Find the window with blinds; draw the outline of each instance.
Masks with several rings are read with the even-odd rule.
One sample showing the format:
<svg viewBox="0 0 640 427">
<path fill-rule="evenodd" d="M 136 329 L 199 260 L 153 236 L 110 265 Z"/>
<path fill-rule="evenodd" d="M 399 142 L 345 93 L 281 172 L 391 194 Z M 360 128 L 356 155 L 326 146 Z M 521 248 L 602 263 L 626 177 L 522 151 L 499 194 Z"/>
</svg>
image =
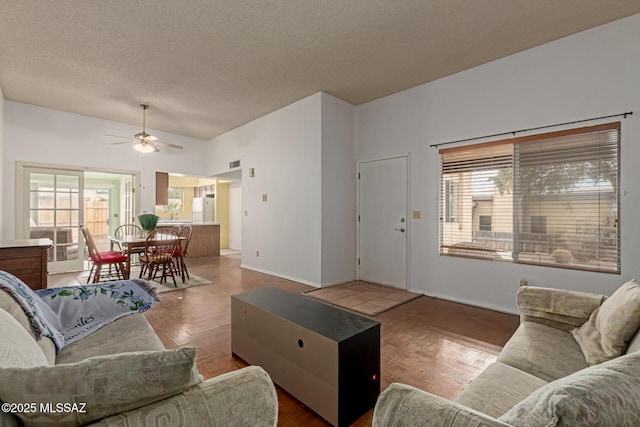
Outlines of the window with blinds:
<svg viewBox="0 0 640 427">
<path fill-rule="evenodd" d="M 614 273 L 620 273 L 619 192 L 619 168 L 620 122 L 441 150 L 440 209 L 440 254 Z"/>
</svg>

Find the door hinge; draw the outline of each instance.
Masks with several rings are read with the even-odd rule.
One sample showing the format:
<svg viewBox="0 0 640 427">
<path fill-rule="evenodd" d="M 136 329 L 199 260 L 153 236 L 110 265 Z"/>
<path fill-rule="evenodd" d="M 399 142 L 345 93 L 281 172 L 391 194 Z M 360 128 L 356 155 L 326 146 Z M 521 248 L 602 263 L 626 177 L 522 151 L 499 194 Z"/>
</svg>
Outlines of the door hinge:
<svg viewBox="0 0 640 427">
<path fill-rule="evenodd" d="M 358 215 L 358 222 L 360 222 L 360 215 Z"/>
<path fill-rule="evenodd" d="M 358 265 L 360 265 L 360 258 L 358 258 L 357 261 Z"/>
<path fill-rule="evenodd" d="M 362 178 L 361 177 L 360 172 L 358 172 L 358 179 Z"/>
</svg>

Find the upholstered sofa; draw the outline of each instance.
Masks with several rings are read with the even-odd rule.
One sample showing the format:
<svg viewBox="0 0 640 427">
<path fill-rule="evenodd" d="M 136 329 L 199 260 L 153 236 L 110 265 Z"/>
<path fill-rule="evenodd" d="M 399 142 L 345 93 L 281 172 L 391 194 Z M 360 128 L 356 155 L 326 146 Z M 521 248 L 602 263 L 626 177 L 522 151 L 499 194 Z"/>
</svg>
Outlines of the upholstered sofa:
<svg viewBox="0 0 640 427">
<path fill-rule="evenodd" d="M 274 385 L 265 371 L 258 367 L 247 367 L 203 381 L 195 366 L 196 348 L 187 348 L 167 351 L 142 313 L 137 313 L 123 317 L 64 348 L 57 355 L 53 342 L 46 337 L 36 340 L 28 319 L 20 305 L 7 293 L 0 290 L 0 398 L 3 402 L 0 414 L 0 426 L 72 426 L 83 425 L 106 426 L 275 426 L 277 422 L 278 403 Z"/>
<path fill-rule="evenodd" d="M 634 280 L 626 283 L 611 296 L 537 287 L 523 287 L 518 290 L 517 301 L 521 318 L 521 324 L 494 362 L 451 401 L 404 384 L 394 383 L 382 392 L 377 401 L 374 412 L 373 427 L 431 426 L 640 426 L 640 287 Z"/>
</svg>

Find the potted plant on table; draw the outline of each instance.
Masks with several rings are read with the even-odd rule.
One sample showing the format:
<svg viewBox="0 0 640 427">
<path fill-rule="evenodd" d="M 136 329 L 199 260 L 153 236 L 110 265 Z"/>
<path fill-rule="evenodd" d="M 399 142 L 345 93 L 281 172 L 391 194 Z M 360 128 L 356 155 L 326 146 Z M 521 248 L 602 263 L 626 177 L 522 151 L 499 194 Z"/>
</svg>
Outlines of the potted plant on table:
<svg viewBox="0 0 640 427">
<path fill-rule="evenodd" d="M 155 230 L 160 216 L 153 214 L 142 214 L 138 216 L 141 227 L 147 234 L 152 231 Z"/>
</svg>

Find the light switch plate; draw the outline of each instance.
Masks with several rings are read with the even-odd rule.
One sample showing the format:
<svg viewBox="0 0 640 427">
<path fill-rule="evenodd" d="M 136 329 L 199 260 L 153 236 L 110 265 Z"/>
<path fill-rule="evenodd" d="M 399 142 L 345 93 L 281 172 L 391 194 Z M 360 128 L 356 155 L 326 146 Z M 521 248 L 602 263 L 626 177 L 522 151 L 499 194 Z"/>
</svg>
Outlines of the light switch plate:
<svg viewBox="0 0 640 427">
<path fill-rule="evenodd" d="M 265 202 L 267 201 L 267 195 L 265 192 L 262 196 L 262 201 Z"/>
<path fill-rule="evenodd" d="M 421 219 L 421 211 L 413 211 L 412 216 L 413 219 Z"/>
</svg>

